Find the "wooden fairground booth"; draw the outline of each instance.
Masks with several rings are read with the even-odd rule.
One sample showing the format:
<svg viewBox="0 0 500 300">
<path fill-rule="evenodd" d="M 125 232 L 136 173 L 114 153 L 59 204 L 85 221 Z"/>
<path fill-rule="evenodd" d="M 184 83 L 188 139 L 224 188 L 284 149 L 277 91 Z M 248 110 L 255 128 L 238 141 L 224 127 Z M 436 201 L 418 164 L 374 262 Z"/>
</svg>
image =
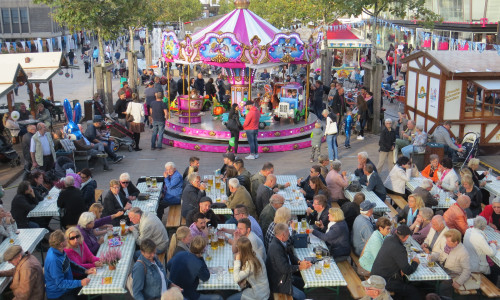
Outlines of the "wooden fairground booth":
<svg viewBox="0 0 500 300">
<path fill-rule="evenodd" d="M 423 125 L 426 132 L 432 133 L 436 127 L 446 120 L 450 120 L 454 123 L 450 131 L 458 138 L 462 138 L 467 132 L 474 132 L 480 135 L 480 146 L 500 146 L 500 55 L 495 51 L 485 51 L 481 53 L 473 51 L 420 51 L 407 57 L 402 61 L 408 63 L 408 69 L 406 87 L 407 94 L 405 110 L 410 118 Z"/>
</svg>

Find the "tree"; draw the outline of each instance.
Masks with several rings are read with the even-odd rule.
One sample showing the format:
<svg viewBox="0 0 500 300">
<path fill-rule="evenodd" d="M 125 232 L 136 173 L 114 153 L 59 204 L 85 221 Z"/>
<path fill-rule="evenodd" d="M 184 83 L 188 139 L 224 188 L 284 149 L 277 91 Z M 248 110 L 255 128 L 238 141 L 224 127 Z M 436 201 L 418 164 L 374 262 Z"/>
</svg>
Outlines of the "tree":
<svg viewBox="0 0 500 300">
<path fill-rule="evenodd" d="M 219 3 L 220 7 L 219 8 L 218 14 L 220 15 L 229 13 L 230 12 L 234 9 L 234 5 L 233 5 L 232 1 L 224 0 L 220 0 Z"/>
<path fill-rule="evenodd" d="M 192 21 L 197 19 L 201 17 L 202 11 L 202 3 L 198 0 L 160 0 L 162 7 L 168 7 L 168 9 L 164 10 L 159 19 L 160 21 L 169 22 L 188 21 Z"/>
</svg>

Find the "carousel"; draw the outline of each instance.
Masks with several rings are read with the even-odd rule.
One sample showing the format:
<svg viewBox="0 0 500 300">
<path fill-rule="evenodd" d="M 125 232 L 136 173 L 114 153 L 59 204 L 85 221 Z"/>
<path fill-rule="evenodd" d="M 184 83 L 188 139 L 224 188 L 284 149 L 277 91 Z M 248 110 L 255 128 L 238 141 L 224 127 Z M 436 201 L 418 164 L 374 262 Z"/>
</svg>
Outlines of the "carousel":
<svg viewBox="0 0 500 300">
<path fill-rule="evenodd" d="M 264 94 L 260 100 L 261 108 L 260 129 L 258 135 L 259 153 L 295 150 L 310 147 L 310 134 L 318 117 L 308 112 L 307 98 L 309 86 L 303 87 L 297 83 L 284 84 L 281 88 L 260 90 L 254 81 L 257 69 L 274 67 L 286 64 L 294 64 L 307 65 L 308 73 L 310 64 L 318 58 L 323 33 L 317 32 L 304 41 L 298 33 L 284 33 L 248 9 L 250 0 L 235 0 L 235 10 L 207 27 L 180 41 L 174 32 L 166 31 L 162 33 L 161 51 L 165 61 L 188 66 L 187 78 L 191 77 L 191 67 L 198 64 L 220 67 L 231 85 L 230 104 L 237 103 L 242 109 L 248 99 L 254 99 L 258 92 Z M 227 108 L 214 101 L 210 112 L 201 112 L 206 100 L 189 90 L 189 95 L 183 95 L 171 100 L 170 107 L 175 107 L 166 123 L 163 143 L 175 147 L 192 150 L 211 152 L 225 152 L 230 141 L 230 133 L 224 124 L 228 117 L 224 113 Z M 238 153 L 249 153 L 250 149 L 247 143 L 245 131 L 241 131 Z M 240 120 L 244 123 L 244 113 Z"/>
</svg>

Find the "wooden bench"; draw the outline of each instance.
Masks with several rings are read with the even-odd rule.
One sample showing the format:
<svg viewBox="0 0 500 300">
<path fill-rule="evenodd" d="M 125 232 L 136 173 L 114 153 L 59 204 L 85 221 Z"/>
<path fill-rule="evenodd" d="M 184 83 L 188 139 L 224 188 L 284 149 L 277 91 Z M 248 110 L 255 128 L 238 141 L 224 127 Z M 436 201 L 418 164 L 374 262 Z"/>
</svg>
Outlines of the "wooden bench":
<svg viewBox="0 0 500 300">
<path fill-rule="evenodd" d="M 454 289 L 454 293 L 458 295 L 476 295 L 478 292 L 478 290 L 462 290 Z M 481 288 L 482 291 L 483 287 L 483 283 L 484 284 L 481 277 L 483 275 L 481 274 L 475 273 L 471 273 L 471 278 L 476 280 L 477 283 L 480 279 L 481 280 L 480 284 Z M 489 281 L 485 276 L 484 278 L 485 280 L 489 282 Z"/>
<path fill-rule="evenodd" d="M 103 193 L 103 190 L 101 189 L 96 189 L 95 192 L 95 202 L 101 202 L 101 198 Z"/>
<path fill-rule="evenodd" d="M 480 274 L 481 282 L 481 290 L 482 294 L 489 298 L 496 298 L 500 297 L 500 289 L 493 283 L 487 278 L 482 274 Z"/>
<path fill-rule="evenodd" d="M 401 196 L 393 194 L 387 194 L 392 200 L 396 205 L 402 209 L 407 205 L 407 201 Z"/>
<path fill-rule="evenodd" d="M 276 300 L 293 300 L 293 299 L 292 295 L 285 294 L 273 293 L 273 299 Z"/>
<path fill-rule="evenodd" d="M 351 250 L 350 256 L 351 260 L 351 264 L 354 268 L 355 265 L 357 271 L 358 277 L 359 275 L 362 279 L 366 279 L 370 276 L 366 276 L 359 272 L 362 268 L 360 265 L 359 261 L 359 257 L 352 251 Z"/>
<path fill-rule="evenodd" d="M 351 266 L 348 261 L 338 262 L 337 264 L 344 278 L 347 283 L 347 287 L 351 295 L 354 299 L 359 299 L 365 296 L 366 295 L 364 289 L 361 284 L 361 280 Z"/>
<path fill-rule="evenodd" d="M 386 200 L 385 203 L 388 207 L 390 210 L 390 216 L 393 217 L 397 216 L 398 214 L 397 210 L 390 204 L 388 200 Z"/>
<path fill-rule="evenodd" d="M 181 205 L 179 204 L 180 205 L 175 205 L 169 206 L 169 209 L 167 217 L 166 227 L 169 228 L 177 228 L 182 225 L 181 224 L 181 218 L 182 220 L 181 213 Z"/>
</svg>

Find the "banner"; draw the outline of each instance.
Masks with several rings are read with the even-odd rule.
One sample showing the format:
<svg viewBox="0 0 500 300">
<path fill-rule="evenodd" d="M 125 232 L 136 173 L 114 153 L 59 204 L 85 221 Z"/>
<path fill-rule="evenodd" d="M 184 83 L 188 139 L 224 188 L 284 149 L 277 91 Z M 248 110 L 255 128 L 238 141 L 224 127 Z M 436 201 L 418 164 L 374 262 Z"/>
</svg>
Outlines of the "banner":
<svg viewBox="0 0 500 300">
<path fill-rule="evenodd" d="M 51 39 L 46 39 L 48 51 L 51 52 L 53 52 L 52 42 Z"/>
<path fill-rule="evenodd" d="M 57 36 L 58 43 L 58 47 L 60 51 L 61 49 L 61 52 L 63 47 L 62 46 L 62 39 L 60 35 L 58 38 Z"/>
<path fill-rule="evenodd" d="M 38 52 L 43 52 L 43 46 L 42 39 L 40 38 L 38 38 L 37 41 Z"/>
<path fill-rule="evenodd" d="M 25 41 L 21 41 L 21 46 L 22 44 L 23 50 L 27 51 L 26 50 L 26 42 Z"/>
</svg>

